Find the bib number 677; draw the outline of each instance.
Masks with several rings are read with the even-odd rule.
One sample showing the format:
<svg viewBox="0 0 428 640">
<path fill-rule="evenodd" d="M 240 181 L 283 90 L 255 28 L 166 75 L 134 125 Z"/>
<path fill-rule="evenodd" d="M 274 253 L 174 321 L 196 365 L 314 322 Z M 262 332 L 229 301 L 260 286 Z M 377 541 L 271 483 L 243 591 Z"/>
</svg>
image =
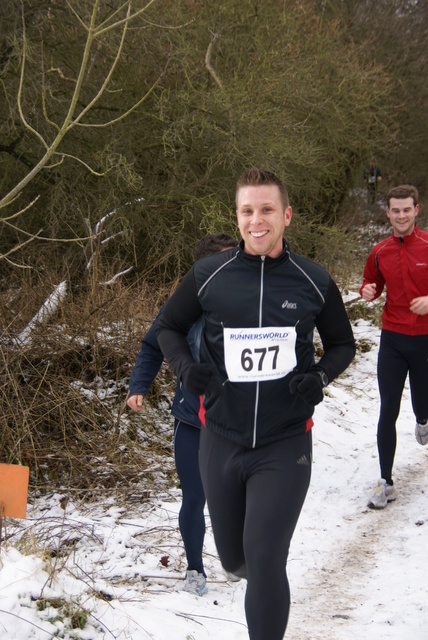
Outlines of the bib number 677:
<svg viewBox="0 0 428 640">
<path fill-rule="evenodd" d="M 266 355 L 268 354 L 272 354 L 272 360 L 269 360 L 265 363 L 267 367 L 271 363 L 270 369 L 275 370 L 277 365 L 277 361 L 279 350 L 279 346 L 271 346 L 267 348 L 255 348 L 254 351 L 247 348 L 242 351 L 241 356 L 241 365 L 245 372 L 251 372 L 256 364 L 258 371 L 263 371 L 263 367 Z"/>
</svg>

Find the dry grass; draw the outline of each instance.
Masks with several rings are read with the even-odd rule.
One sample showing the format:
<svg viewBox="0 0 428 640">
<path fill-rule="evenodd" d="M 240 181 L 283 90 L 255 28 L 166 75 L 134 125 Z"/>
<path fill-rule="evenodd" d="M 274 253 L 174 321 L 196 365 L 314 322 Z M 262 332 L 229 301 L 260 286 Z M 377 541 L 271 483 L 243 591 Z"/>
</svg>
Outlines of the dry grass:
<svg viewBox="0 0 428 640">
<path fill-rule="evenodd" d="M 0 449 L 2 462 L 24 464 L 30 466 L 30 487 L 33 492 L 45 491 L 54 486 L 84 494 L 86 498 L 103 488 L 149 495 L 156 479 L 171 483 L 172 473 L 165 473 L 165 457 L 172 457 L 172 440 L 169 404 L 173 388 L 173 378 L 167 366 L 155 382 L 146 403 L 147 411 L 134 416 L 125 406 L 129 378 L 142 337 L 151 323 L 161 301 L 159 292 L 153 295 L 138 285 L 126 289 L 119 284 L 111 288 L 83 294 L 66 301 L 53 319 L 47 324 L 37 326 L 28 345 L 16 344 L 16 337 L 23 328 L 21 316 L 27 317 L 28 298 L 16 295 L 13 301 L 3 299 L 3 323 L 0 345 L 0 398 L 2 409 L 0 420 Z M 19 299 L 23 300 L 24 313 L 20 314 Z"/>
</svg>

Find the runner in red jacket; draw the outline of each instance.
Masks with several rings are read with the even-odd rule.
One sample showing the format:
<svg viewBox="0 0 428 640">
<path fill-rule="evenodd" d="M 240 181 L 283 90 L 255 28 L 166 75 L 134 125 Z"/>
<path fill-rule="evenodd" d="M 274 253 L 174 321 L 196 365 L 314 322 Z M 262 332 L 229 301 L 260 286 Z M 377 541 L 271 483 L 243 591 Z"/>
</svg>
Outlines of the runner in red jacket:
<svg viewBox="0 0 428 640">
<path fill-rule="evenodd" d="M 428 233 L 419 229 L 415 223 L 419 209 L 417 188 L 408 184 L 391 189 L 387 197 L 387 214 L 392 226 L 392 235 L 376 245 L 371 252 L 366 263 L 360 295 L 368 302 L 379 297 L 386 285 L 387 293 L 382 318 L 382 329 L 378 360 L 378 381 L 381 404 L 377 436 L 381 478 L 375 491 L 368 504 L 374 508 L 384 508 L 388 502 L 396 499 L 396 492 L 392 478 L 392 470 L 396 447 L 396 421 L 398 417 L 405 380 L 409 376 L 413 410 L 416 417 L 415 437 L 420 445 L 428 444 Z"/>
</svg>

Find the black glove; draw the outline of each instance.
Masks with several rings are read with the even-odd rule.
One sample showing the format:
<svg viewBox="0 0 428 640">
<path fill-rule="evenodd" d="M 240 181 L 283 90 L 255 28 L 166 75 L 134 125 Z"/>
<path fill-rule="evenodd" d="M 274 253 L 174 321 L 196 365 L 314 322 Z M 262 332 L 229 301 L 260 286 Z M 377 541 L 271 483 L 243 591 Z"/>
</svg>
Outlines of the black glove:
<svg viewBox="0 0 428 640">
<path fill-rule="evenodd" d="M 194 363 L 186 368 L 182 375 L 182 382 L 185 389 L 190 393 L 197 396 L 202 395 L 205 391 L 210 381 L 216 373 L 216 369 L 213 365 L 205 363 Z"/>
<path fill-rule="evenodd" d="M 289 386 L 290 392 L 292 395 L 299 394 L 303 400 L 309 404 L 314 406 L 320 403 L 324 399 L 323 388 L 323 384 L 320 375 L 315 372 L 310 373 L 300 374 L 294 376 L 290 381 Z"/>
</svg>

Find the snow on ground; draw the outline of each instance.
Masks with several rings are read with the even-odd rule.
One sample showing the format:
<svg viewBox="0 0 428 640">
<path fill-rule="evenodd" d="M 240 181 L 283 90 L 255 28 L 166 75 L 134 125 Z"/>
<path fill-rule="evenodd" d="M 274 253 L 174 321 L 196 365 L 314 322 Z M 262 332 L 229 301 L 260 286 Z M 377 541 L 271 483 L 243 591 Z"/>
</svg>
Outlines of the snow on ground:
<svg viewBox="0 0 428 640">
<path fill-rule="evenodd" d="M 409 390 L 406 385 L 398 426 L 398 443 L 394 472 L 398 499 L 379 512 L 367 508 L 366 503 L 378 479 L 376 427 L 379 406 L 376 376 L 376 364 L 379 330 L 362 319 L 354 325 L 356 339 L 371 345 L 371 350 L 360 352 L 347 372 L 327 389 L 325 401 L 315 410 L 313 480 L 291 546 L 288 569 L 292 595 L 292 606 L 286 637 L 295 640 L 428 640 L 428 580 L 427 576 L 428 520 L 428 447 L 422 447 L 415 441 Z M 176 489 L 145 502 L 143 487 L 140 497 L 135 495 L 125 506 L 113 496 L 99 496 L 97 502 L 60 505 L 62 494 L 37 498 L 35 505 L 28 505 L 27 520 L 7 522 L 8 541 L 2 544 L 0 559 L 0 639 L 5 640 L 76 638 L 84 640 L 248 640 L 243 605 L 246 581 L 228 582 L 218 561 L 207 516 L 205 555 L 209 592 L 202 599 L 182 591 L 185 562 L 177 521 L 181 493 Z"/>
</svg>

